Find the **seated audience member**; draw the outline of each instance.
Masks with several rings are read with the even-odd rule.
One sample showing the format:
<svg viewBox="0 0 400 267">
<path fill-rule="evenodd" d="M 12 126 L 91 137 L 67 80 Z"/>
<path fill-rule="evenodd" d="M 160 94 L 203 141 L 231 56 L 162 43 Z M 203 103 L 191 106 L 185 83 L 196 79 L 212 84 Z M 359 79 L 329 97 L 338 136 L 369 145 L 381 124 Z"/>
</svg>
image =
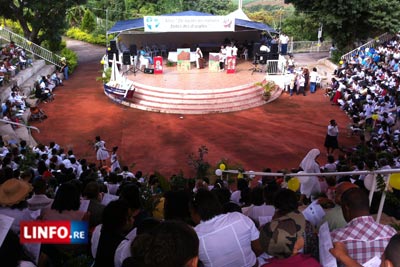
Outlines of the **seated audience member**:
<svg viewBox="0 0 400 267">
<path fill-rule="evenodd" d="M 152 231 L 137 236 L 137 237 L 132 244 L 131 249 L 132 257 L 126 260 L 123 265 L 125 267 L 134 267 L 138 266 L 145 267 L 157 267 L 161 266 L 166 267 L 198 267 L 199 249 L 199 240 L 194 229 L 182 222 L 174 221 L 164 221 L 153 229 Z"/>
<path fill-rule="evenodd" d="M 400 253 L 399 255 L 400 247 L 400 234 L 395 234 L 390 240 L 381 257 L 381 262 L 380 267 L 400 267 Z M 330 249 L 331 254 L 347 267 L 362 267 L 362 265 L 350 257 L 347 250 L 346 245 L 340 242 L 334 243 L 334 248 Z"/>
<path fill-rule="evenodd" d="M 122 175 L 124 181 L 130 181 L 134 179 L 135 179 L 135 175 L 131 172 L 129 170 L 128 166 L 123 166 L 122 169 L 122 171 L 120 175 Z"/>
<path fill-rule="evenodd" d="M 109 203 L 105 208 L 102 215 L 102 225 L 101 232 L 94 263 L 93 267 L 100 267 L 102 266 L 107 267 L 114 266 L 114 258 L 115 252 L 118 246 L 125 238 L 126 233 L 132 228 L 134 219 L 134 213 L 131 211 L 127 202 L 123 200 L 117 200 Z"/>
<path fill-rule="evenodd" d="M 328 222 L 329 230 L 332 231 L 339 228 L 345 227 L 347 223 L 346 222 L 343 216 L 341 205 L 341 197 L 344 192 L 352 188 L 357 188 L 358 186 L 350 182 L 342 182 L 338 184 L 337 184 L 335 188 L 335 192 L 334 197 L 335 206 L 334 207 L 330 209 L 325 211 L 325 213 L 324 220 Z M 322 204 L 323 200 L 319 199 L 319 203 Z"/>
<path fill-rule="evenodd" d="M 241 213 L 235 212 L 224 214 L 222 212 L 222 207 L 217 198 L 212 192 L 204 190 L 199 190 L 194 197 L 190 204 L 192 220 L 198 225 L 194 228 L 199 238 L 200 242 L 199 259 L 205 267 L 212 266 L 234 266 L 251 267 L 257 264 L 257 257 L 261 252 L 261 248 L 259 242 L 259 232 L 251 219 Z"/>
<path fill-rule="evenodd" d="M 53 199 L 47 197 L 46 194 L 47 189 L 47 185 L 45 180 L 41 178 L 37 178 L 33 183 L 33 191 L 34 193 L 32 197 L 27 200 L 29 209 L 34 211 L 36 210 L 40 210 L 44 208 L 48 208 L 52 205 Z"/>
<path fill-rule="evenodd" d="M 192 195 L 188 192 L 183 190 L 176 191 L 169 191 L 164 194 L 164 220 L 173 220 L 182 221 L 190 225 L 193 225 L 191 218 L 189 207 L 189 203 Z"/>
<path fill-rule="evenodd" d="M 103 183 L 107 186 L 108 192 L 109 194 L 116 195 L 119 187 L 120 187 L 122 180 L 121 182 L 120 176 L 122 179 L 122 176 L 118 175 L 114 172 L 111 172 L 108 177 L 107 182 Z"/>
<path fill-rule="evenodd" d="M 250 197 L 252 205 L 247 208 L 246 212 L 243 211 L 243 214 L 249 217 L 255 222 L 257 226 L 260 226 L 260 217 L 265 217 L 269 216 L 271 217 L 274 215 L 275 211 L 275 207 L 272 205 L 266 205 L 264 201 L 263 191 L 263 187 L 256 187 L 251 190 Z"/>
<path fill-rule="evenodd" d="M 143 209 L 139 188 L 133 183 L 129 183 L 122 186 L 121 185 L 120 199 L 127 201 L 128 204 L 130 208 L 130 210 L 134 212 L 134 223 L 133 228 L 134 228 L 138 227 L 145 218 L 149 217 L 148 212 L 144 209 Z"/>
<path fill-rule="evenodd" d="M 239 205 L 240 206 L 249 206 L 250 204 L 250 190 L 247 179 L 242 178 L 244 179 L 237 179 L 237 190 L 232 193 L 231 196 L 231 201 Z"/>
<path fill-rule="evenodd" d="M 89 214 L 83 211 L 79 210 L 80 204 L 80 191 L 77 185 L 70 182 L 64 182 L 58 189 L 54 198 L 51 208 L 42 209 L 42 213 L 39 218 L 44 221 L 89 221 Z M 64 245 L 42 244 L 41 248 L 41 252 L 45 255 L 48 260 L 47 264 L 53 264 L 53 266 L 61 266 L 67 262 L 72 257 L 83 253 L 87 250 L 86 245 Z"/>
<path fill-rule="evenodd" d="M 298 198 L 295 192 L 291 190 L 287 189 L 281 189 L 276 195 L 274 201 L 275 213 L 272 219 L 274 221 L 279 220 L 279 218 L 286 218 L 288 217 L 294 219 L 298 223 L 304 220 L 304 231 L 303 253 L 307 255 L 311 255 L 314 259 L 319 259 L 318 244 L 318 238 L 316 234 L 315 230 L 311 223 L 305 219 L 303 215 L 298 209 Z M 261 228 L 260 233 L 260 242 L 263 247 L 264 252 L 268 253 L 266 250 L 267 246 L 265 242 L 265 236 L 264 238 L 263 228 Z"/>
<path fill-rule="evenodd" d="M 57 86 L 63 86 L 62 80 L 59 76 L 59 71 L 57 70 L 55 71 L 54 71 L 50 77 L 50 80 Z"/>
<path fill-rule="evenodd" d="M 260 242 L 263 249 L 268 255 L 273 256 L 273 258 L 267 260 L 267 263 L 262 266 L 265 267 L 276 267 L 285 266 L 308 267 L 322 267 L 317 260 L 309 255 L 305 255 L 300 252 L 304 246 L 304 239 L 306 223 L 304 216 L 300 213 L 294 213 L 292 212 L 275 219 L 263 226 L 260 232 Z"/>
<path fill-rule="evenodd" d="M 114 267 L 120 267 L 124 264 L 130 263 L 132 259 L 131 247 L 133 242 L 137 236 L 148 233 L 151 233 L 161 222 L 160 220 L 150 217 L 143 220 L 139 227 L 133 229 L 126 235 L 124 240 L 120 243 L 115 252 L 114 259 Z M 123 263 L 126 259 L 127 263 Z"/>
<path fill-rule="evenodd" d="M 15 178 L 10 178 L 0 185 L 0 214 L 2 214 L 14 218 L 14 220 L 11 226 L 11 230 L 18 235 L 20 231 L 20 221 L 28 221 L 36 219 L 32 215 L 28 208 L 28 204 L 26 200 L 29 194 L 32 190 L 31 184 Z"/>
<path fill-rule="evenodd" d="M 9 230 L 3 242 L 4 243 L 0 243 L 0 252 L 1 266 L 8 267 L 35 267 L 34 261 L 31 257 L 30 254 L 20 242 L 19 238 L 17 234 L 10 230 Z"/>
<path fill-rule="evenodd" d="M 363 189 L 357 188 L 351 188 L 342 194 L 341 201 L 343 215 L 347 223 L 345 227 L 334 230 L 331 234 L 333 242 L 340 242 L 344 243 L 349 253 L 350 257 L 359 263 L 363 264 L 375 256 L 379 256 L 382 254 L 390 239 L 397 232 L 390 226 L 377 223 L 369 213 L 369 200 L 367 195 Z"/>
<path fill-rule="evenodd" d="M 105 207 L 105 206 L 101 204 L 101 198 L 102 196 L 100 192 L 100 188 L 98 183 L 94 181 L 88 183 L 85 187 L 83 191 L 83 197 L 90 201 L 87 212 L 88 211 L 90 215 L 89 222 L 89 229 L 94 229 L 94 227 L 100 224 L 102 219 L 102 214 Z"/>
<path fill-rule="evenodd" d="M 35 88 L 35 97 L 39 99 L 44 102 L 48 101 L 50 99 L 51 95 L 49 91 L 44 88 L 46 87 L 39 86 L 41 85 L 37 82 L 36 81 L 34 86 Z"/>
</svg>

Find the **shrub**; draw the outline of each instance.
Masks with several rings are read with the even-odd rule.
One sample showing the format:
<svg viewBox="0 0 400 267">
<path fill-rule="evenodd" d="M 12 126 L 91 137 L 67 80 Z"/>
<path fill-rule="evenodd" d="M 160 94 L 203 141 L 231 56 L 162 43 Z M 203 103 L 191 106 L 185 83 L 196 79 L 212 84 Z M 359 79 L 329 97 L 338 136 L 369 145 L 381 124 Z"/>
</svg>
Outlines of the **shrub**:
<svg viewBox="0 0 400 267">
<path fill-rule="evenodd" d="M 105 45 L 106 41 L 106 37 L 105 34 L 100 34 L 96 36 L 93 35 L 85 32 L 81 30 L 78 28 L 71 28 L 66 32 L 66 36 L 70 37 L 70 38 L 82 41 L 93 44 L 101 45 Z"/>
<path fill-rule="evenodd" d="M 67 48 L 64 48 L 61 52 L 61 56 L 66 58 L 66 60 L 68 64 L 68 69 L 69 69 L 68 73 L 70 74 L 74 71 L 78 64 L 78 59 L 77 54 L 73 51 Z"/>
</svg>

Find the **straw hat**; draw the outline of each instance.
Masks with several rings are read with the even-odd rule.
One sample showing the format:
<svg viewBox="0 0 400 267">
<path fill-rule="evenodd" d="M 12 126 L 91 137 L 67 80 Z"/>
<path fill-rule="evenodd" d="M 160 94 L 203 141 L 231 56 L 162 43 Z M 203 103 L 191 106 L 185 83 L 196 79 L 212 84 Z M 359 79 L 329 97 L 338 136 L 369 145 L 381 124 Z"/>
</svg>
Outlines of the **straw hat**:
<svg viewBox="0 0 400 267">
<path fill-rule="evenodd" d="M 33 188 L 32 185 L 24 181 L 14 178 L 13 178 L 6 181 L 1 185 L 0 186 L 0 205 L 7 206 L 11 206 L 17 204 L 26 198 Z"/>
</svg>

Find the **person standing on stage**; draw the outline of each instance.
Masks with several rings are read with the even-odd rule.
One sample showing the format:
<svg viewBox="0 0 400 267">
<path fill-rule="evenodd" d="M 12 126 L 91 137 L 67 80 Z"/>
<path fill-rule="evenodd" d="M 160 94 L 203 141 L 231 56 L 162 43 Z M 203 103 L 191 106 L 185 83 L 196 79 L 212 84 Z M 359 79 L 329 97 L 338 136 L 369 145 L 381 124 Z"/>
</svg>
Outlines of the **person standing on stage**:
<svg viewBox="0 0 400 267">
<path fill-rule="evenodd" d="M 225 63 L 226 54 L 226 50 L 224 46 L 222 45 L 221 44 L 221 48 L 219 52 L 219 58 L 220 72 L 224 71 Z"/>
<path fill-rule="evenodd" d="M 200 69 L 200 62 L 203 58 L 203 54 L 198 44 L 196 47 L 196 68 L 199 69 Z"/>
<path fill-rule="evenodd" d="M 330 122 L 330 123 L 327 128 L 327 134 L 325 140 L 324 146 L 326 147 L 328 155 L 329 155 L 333 154 L 334 150 L 338 148 L 338 134 L 339 132 L 338 127 L 336 121 L 332 119 Z"/>
</svg>

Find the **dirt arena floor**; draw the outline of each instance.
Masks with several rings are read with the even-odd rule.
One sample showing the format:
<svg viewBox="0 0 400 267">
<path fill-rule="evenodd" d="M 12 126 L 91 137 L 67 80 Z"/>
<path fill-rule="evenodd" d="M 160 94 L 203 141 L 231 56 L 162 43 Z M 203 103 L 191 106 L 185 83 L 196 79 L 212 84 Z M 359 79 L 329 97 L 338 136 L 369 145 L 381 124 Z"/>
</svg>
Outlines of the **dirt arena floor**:
<svg viewBox="0 0 400 267">
<path fill-rule="evenodd" d="M 246 170 L 260 171 L 268 166 L 274 171 L 284 168 L 289 169 L 298 167 L 301 160 L 310 149 L 317 148 L 321 149 L 320 164 L 326 164 L 326 152 L 323 146 L 328 123 L 332 119 L 337 119 L 340 131 L 339 142 L 341 146 L 351 147 L 358 143 L 358 137 L 348 137 L 346 128 L 350 121 L 346 114 L 336 106 L 332 106 L 321 89 L 314 94 L 291 96 L 284 94 L 275 101 L 261 107 L 233 113 L 200 115 L 180 115 L 155 113 L 132 109 L 114 103 L 104 95 L 101 82 L 95 80 L 101 76 L 101 57 L 106 49 L 70 40 L 67 45 L 78 53 L 80 65 L 65 83 L 64 87 L 55 88 L 55 101 L 40 105 L 49 117 L 45 121 L 33 124 L 40 129 L 40 133 L 33 133 L 36 140 L 44 145 L 53 140 L 66 149 L 73 149 L 78 158 L 84 158 L 95 162 L 95 152 L 93 146 L 95 136 L 100 135 L 105 141 L 108 149 L 118 145 L 118 154 L 121 165 L 135 165 L 133 171 L 141 170 L 146 174 L 157 170 L 167 177 L 182 170 L 187 178 L 194 174 L 188 163 L 188 154 L 196 152 L 201 145 L 207 146 L 209 152 L 205 159 L 215 168 L 221 159 L 228 161 L 228 165 L 240 165 Z"/>
</svg>

